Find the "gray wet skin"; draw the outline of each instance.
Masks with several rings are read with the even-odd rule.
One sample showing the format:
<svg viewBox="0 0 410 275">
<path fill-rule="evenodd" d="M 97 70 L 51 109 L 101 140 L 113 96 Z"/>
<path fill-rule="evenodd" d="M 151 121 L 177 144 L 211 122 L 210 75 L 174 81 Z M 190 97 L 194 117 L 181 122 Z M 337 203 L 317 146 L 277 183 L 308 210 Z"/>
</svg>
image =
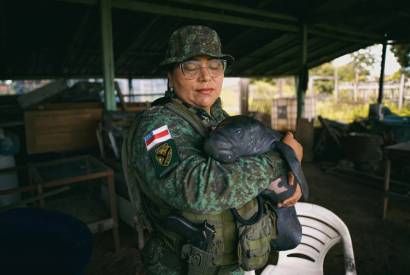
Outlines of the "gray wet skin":
<svg viewBox="0 0 410 275">
<path fill-rule="evenodd" d="M 300 184 L 303 196 L 307 200 L 309 193 L 308 186 L 300 164 L 292 148 L 282 142 L 283 134 L 266 127 L 259 121 L 250 117 L 240 115 L 229 117 L 222 121 L 209 135 L 204 144 L 204 149 L 207 154 L 217 160 L 226 163 L 232 163 L 241 157 L 258 155 L 266 152 L 270 150 L 277 150 L 287 162 L 298 183 Z"/>
</svg>

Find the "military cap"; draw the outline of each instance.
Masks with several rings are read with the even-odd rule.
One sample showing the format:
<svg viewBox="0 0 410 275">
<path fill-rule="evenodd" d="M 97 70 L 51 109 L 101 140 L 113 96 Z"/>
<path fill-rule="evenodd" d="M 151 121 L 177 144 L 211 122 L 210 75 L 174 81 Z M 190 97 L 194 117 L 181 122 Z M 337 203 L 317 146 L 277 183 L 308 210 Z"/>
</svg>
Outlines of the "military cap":
<svg viewBox="0 0 410 275">
<path fill-rule="evenodd" d="M 234 59 L 231 55 L 221 53 L 221 44 L 220 39 L 216 31 L 206 26 L 196 25 L 189 25 L 184 27 L 183 27 L 176 30 L 172 33 L 169 40 L 165 58 L 159 65 L 159 66 L 163 67 L 184 61 L 196 56 L 203 55 L 227 60 L 228 64 L 232 63 Z"/>
</svg>

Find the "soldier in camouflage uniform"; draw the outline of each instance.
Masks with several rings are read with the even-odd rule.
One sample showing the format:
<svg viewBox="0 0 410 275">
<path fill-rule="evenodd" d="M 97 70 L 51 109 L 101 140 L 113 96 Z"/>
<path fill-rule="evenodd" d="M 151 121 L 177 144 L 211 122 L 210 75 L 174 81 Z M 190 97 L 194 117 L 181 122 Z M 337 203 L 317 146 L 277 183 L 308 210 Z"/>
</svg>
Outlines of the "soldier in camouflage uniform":
<svg viewBox="0 0 410 275">
<path fill-rule="evenodd" d="M 221 53 L 221 44 L 216 31 L 204 26 L 187 26 L 177 30 L 171 35 L 166 59 L 159 65 L 168 72 L 169 88 L 164 97 L 138 117 L 128 137 L 132 140 L 129 153 L 129 162 L 132 168 L 139 176 L 144 186 L 140 186 L 144 203 L 150 211 L 161 212 L 161 207 L 165 207 L 173 213 L 178 213 L 193 222 L 201 222 L 205 219 L 216 227 L 216 240 L 212 247 L 214 255 L 211 266 L 203 274 L 243 274 L 237 255 L 238 231 L 229 209 L 235 208 L 249 216 L 254 214 L 254 210 L 256 196 L 263 190 L 270 187 L 271 181 L 289 172 L 284 162 L 274 151 L 258 156 L 242 158 L 231 164 L 223 164 L 205 155 L 202 148 L 204 138 L 187 118 L 168 108 L 164 103 L 172 101 L 201 124 L 205 132 L 228 116 L 221 106 L 220 97 L 225 67 L 233 61 L 232 56 Z M 142 251 L 144 267 L 147 274 L 188 274 L 185 261 L 181 259 L 181 251 L 167 239 L 167 229 L 160 226 L 154 227 L 154 232 Z M 282 203 L 285 207 L 292 205 L 302 196 L 298 185 L 294 195 Z M 287 142 L 300 156 L 302 148 L 291 136 L 287 136 Z M 136 186 L 129 186 L 131 197 L 135 195 Z M 270 230 L 273 238 L 275 231 L 274 224 Z"/>
</svg>

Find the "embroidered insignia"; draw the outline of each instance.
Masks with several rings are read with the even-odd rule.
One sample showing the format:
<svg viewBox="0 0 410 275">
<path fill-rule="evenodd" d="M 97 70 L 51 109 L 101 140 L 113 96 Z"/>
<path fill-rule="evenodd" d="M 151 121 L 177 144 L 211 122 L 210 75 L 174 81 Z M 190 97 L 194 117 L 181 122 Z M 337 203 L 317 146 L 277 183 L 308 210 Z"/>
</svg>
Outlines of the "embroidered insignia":
<svg viewBox="0 0 410 275">
<path fill-rule="evenodd" d="M 163 143 L 156 149 L 155 150 L 155 156 L 158 163 L 162 166 L 169 166 L 171 162 L 173 153 L 172 147 L 167 143 Z"/>
<path fill-rule="evenodd" d="M 172 137 L 166 124 L 152 131 L 145 136 L 144 139 L 146 146 L 147 151 L 148 151 L 158 144 L 166 141 L 173 138 Z"/>
</svg>

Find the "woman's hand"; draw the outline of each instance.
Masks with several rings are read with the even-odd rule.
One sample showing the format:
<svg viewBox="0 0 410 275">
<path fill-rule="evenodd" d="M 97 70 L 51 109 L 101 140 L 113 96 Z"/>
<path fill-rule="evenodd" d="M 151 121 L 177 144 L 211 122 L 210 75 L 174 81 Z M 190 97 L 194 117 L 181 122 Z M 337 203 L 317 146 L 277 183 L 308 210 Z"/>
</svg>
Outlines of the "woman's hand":
<svg viewBox="0 0 410 275">
<path fill-rule="evenodd" d="M 303 148 L 301 144 L 296 140 L 291 132 L 287 132 L 285 136 L 282 141 L 283 142 L 292 148 L 296 155 L 297 159 L 301 162 L 303 157 Z M 301 189 L 299 184 L 296 183 L 296 186 L 295 191 L 292 195 L 292 196 L 286 199 L 282 202 L 278 203 L 278 207 L 288 207 L 292 206 L 298 202 L 302 195 Z M 290 172 L 288 175 L 288 184 L 292 186 L 295 184 L 295 179 L 294 175 Z"/>
<path fill-rule="evenodd" d="M 301 189 L 299 184 L 296 183 L 296 186 L 295 191 L 292 195 L 292 196 L 286 199 L 282 202 L 278 203 L 278 207 L 289 207 L 294 205 L 298 202 L 302 195 Z M 288 181 L 289 185 L 293 186 L 295 183 L 295 178 L 293 174 L 289 172 L 288 177 Z"/>
<path fill-rule="evenodd" d="M 300 163 L 301 162 L 303 157 L 303 148 L 301 144 L 296 140 L 291 132 L 287 132 L 285 136 L 282 140 L 282 142 L 283 142 L 292 148 L 296 155 L 296 156 Z"/>
</svg>

